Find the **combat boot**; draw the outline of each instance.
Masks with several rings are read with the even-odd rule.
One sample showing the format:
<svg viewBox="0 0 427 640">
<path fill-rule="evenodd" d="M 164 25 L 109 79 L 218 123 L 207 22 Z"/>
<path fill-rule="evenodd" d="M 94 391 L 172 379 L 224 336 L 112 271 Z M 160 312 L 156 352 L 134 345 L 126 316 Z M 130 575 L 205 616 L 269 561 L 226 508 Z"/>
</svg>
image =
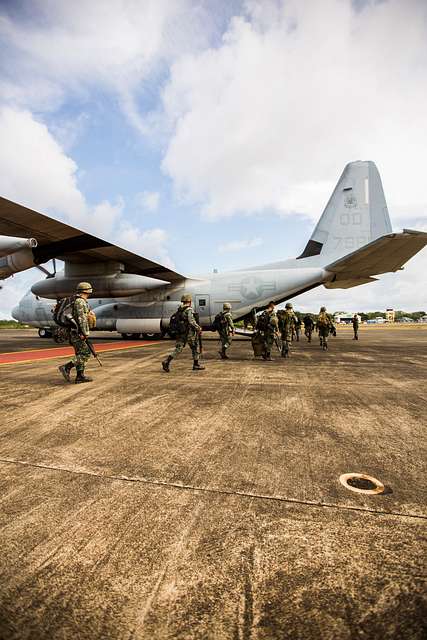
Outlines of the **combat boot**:
<svg viewBox="0 0 427 640">
<path fill-rule="evenodd" d="M 271 354 L 270 352 L 267 352 L 264 359 L 267 361 L 272 361 Z"/>
<path fill-rule="evenodd" d="M 221 359 L 227 359 L 227 357 L 225 353 L 225 349 L 223 347 L 222 350 L 218 352 L 220 356 Z"/>
<path fill-rule="evenodd" d="M 173 357 L 169 355 L 163 362 L 162 360 L 162 367 L 165 372 L 170 372 L 170 362 L 172 361 Z"/>
<path fill-rule="evenodd" d="M 92 381 L 92 378 L 85 376 L 84 372 L 80 372 L 80 370 L 77 374 L 76 381 L 75 379 L 75 384 L 90 382 Z"/>
<path fill-rule="evenodd" d="M 70 373 L 73 367 L 75 366 L 73 362 L 70 361 L 64 365 L 58 367 L 59 372 L 60 372 L 66 381 L 70 383 L 71 382 Z"/>
<path fill-rule="evenodd" d="M 198 360 L 194 360 L 193 365 L 193 370 L 205 370 L 205 367 L 201 365 L 200 365 Z"/>
</svg>

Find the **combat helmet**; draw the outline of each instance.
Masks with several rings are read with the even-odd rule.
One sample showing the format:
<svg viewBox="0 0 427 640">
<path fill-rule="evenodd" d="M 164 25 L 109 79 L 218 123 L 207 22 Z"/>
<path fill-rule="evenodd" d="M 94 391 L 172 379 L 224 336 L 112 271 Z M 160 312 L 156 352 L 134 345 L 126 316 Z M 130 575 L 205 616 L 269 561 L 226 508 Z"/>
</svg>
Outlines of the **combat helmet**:
<svg viewBox="0 0 427 640">
<path fill-rule="evenodd" d="M 224 312 L 226 310 L 231 310 L 231 304 L 226 302 L 223 304 L 223 308 Z"/>
<path fill-rule="evenodd" d="M 320 308 L 320 312 L 326 312 L 326 308 L 327 307 L 323 306 Z"/>
<path fill-rule="evenodd" d="M 285 306 L 286 309 L 292 309 L 293 307 L 292 303 L 288 302 L 287 302 Z"/>
<path fill-rule="evenodd" d="M 79 293 L 92 293 L 93 289 L 91 284 L 88 282 L 81 282 L 77 285 L 76 290 L 76 292 Z"/>
<path fill-rule="evenodd" d="M 192 302 L 192 298 L 191 294 L 183 294 L 181 297 L 181 302 L 184 303 L 190 303 Z"/>
</svg>

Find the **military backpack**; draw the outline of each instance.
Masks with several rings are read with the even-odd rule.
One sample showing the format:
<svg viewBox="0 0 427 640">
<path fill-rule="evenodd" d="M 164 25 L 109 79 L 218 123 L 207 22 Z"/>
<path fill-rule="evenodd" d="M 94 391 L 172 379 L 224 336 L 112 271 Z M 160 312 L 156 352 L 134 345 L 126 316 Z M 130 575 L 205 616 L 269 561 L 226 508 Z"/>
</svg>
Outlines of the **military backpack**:
<svg viewBox="0 0 427 640">
<path fill-rule="evenodd" d="M 256 330 L 261 331 L 266 331 L 268 328 L 270 322 L 270 318 L 268 313 L 269 312 L 265 311 L 258 317 L 256 325 Z"/>
<path fill-rule="evenodd" d="M 183 310 L 180 306 L 175 313 L 171 316 L 169 324 L 169 331 L 174 334 L 182 335 L 187 333 L 188 328 L 188 324 L 185 317 L 184 308 Z"/>
<path fill-rule="evenodd" d="M 216 331 L 220 331 L 226 328 L 228 325 L 224 312 L 219 312 L 215 317 L 213 322 L 212 324 L 212 328 Z"/>
<path fill-rule="evenodd" d="M 329 326 L 330 322 L 329 318 L 326 312 L 320 312 L 318 316 L 318 324 L 327 327 L 325 326 Z"/>
<path fill-rule="evenodd" d="M 58 326 L 69 329 L 74 328 L 78 328 L 73 314 L 74 310 L 74 305 L 76 298 L 76 294 L 71 296 L 59 299 L 53 310 L 53 319 Z"/>
</svg>

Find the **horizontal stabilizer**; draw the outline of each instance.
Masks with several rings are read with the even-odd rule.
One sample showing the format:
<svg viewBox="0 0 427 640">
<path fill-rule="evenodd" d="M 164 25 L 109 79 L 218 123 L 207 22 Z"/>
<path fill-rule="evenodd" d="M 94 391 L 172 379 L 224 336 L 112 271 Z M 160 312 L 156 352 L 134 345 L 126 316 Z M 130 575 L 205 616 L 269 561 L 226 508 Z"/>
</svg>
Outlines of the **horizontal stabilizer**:
<svg viewBox="0 0 427 640">
<path fill-rule="evenodd" d="M 427 233 L 405 229 L 402 233 L 394 233 L 382 236 L 361 248 L 326 266 L 326 270 L 335 274 L 334 280 L 327 284 L 340 288 L 339 282 L 344 283 L 342 288 L 346 288 L 371 281 L 372 276 L 401 269 L 404 264 L 427 244 Z M 355 284 L 348 284 L 353 280 Z"/>
<path fill-rule="evenodd" d="M 351 288 L 372 282 L 379 279 L 371 277 L 362 278 L 358 278 L 346 279 L 340 277 L 332 281 L 324 283 L 325 288 L 330 289 L 346 289 Z"/>
</svg>

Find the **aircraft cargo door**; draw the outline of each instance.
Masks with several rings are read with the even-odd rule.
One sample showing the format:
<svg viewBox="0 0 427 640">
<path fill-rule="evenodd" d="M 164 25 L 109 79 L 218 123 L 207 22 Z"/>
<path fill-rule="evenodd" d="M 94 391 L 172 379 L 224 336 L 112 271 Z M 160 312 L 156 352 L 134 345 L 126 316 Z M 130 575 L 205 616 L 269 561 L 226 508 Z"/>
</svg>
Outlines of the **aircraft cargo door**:
<svg viewBox="0 0 427 640">
<path fill-rule="evenodd" d="M 199 315 L 202 326 L 206 326 L 211 324 L 210 311 L 210 296 L 206 294 L 196 294 L 195 299 L 195 310 Z"/>
</svg>

